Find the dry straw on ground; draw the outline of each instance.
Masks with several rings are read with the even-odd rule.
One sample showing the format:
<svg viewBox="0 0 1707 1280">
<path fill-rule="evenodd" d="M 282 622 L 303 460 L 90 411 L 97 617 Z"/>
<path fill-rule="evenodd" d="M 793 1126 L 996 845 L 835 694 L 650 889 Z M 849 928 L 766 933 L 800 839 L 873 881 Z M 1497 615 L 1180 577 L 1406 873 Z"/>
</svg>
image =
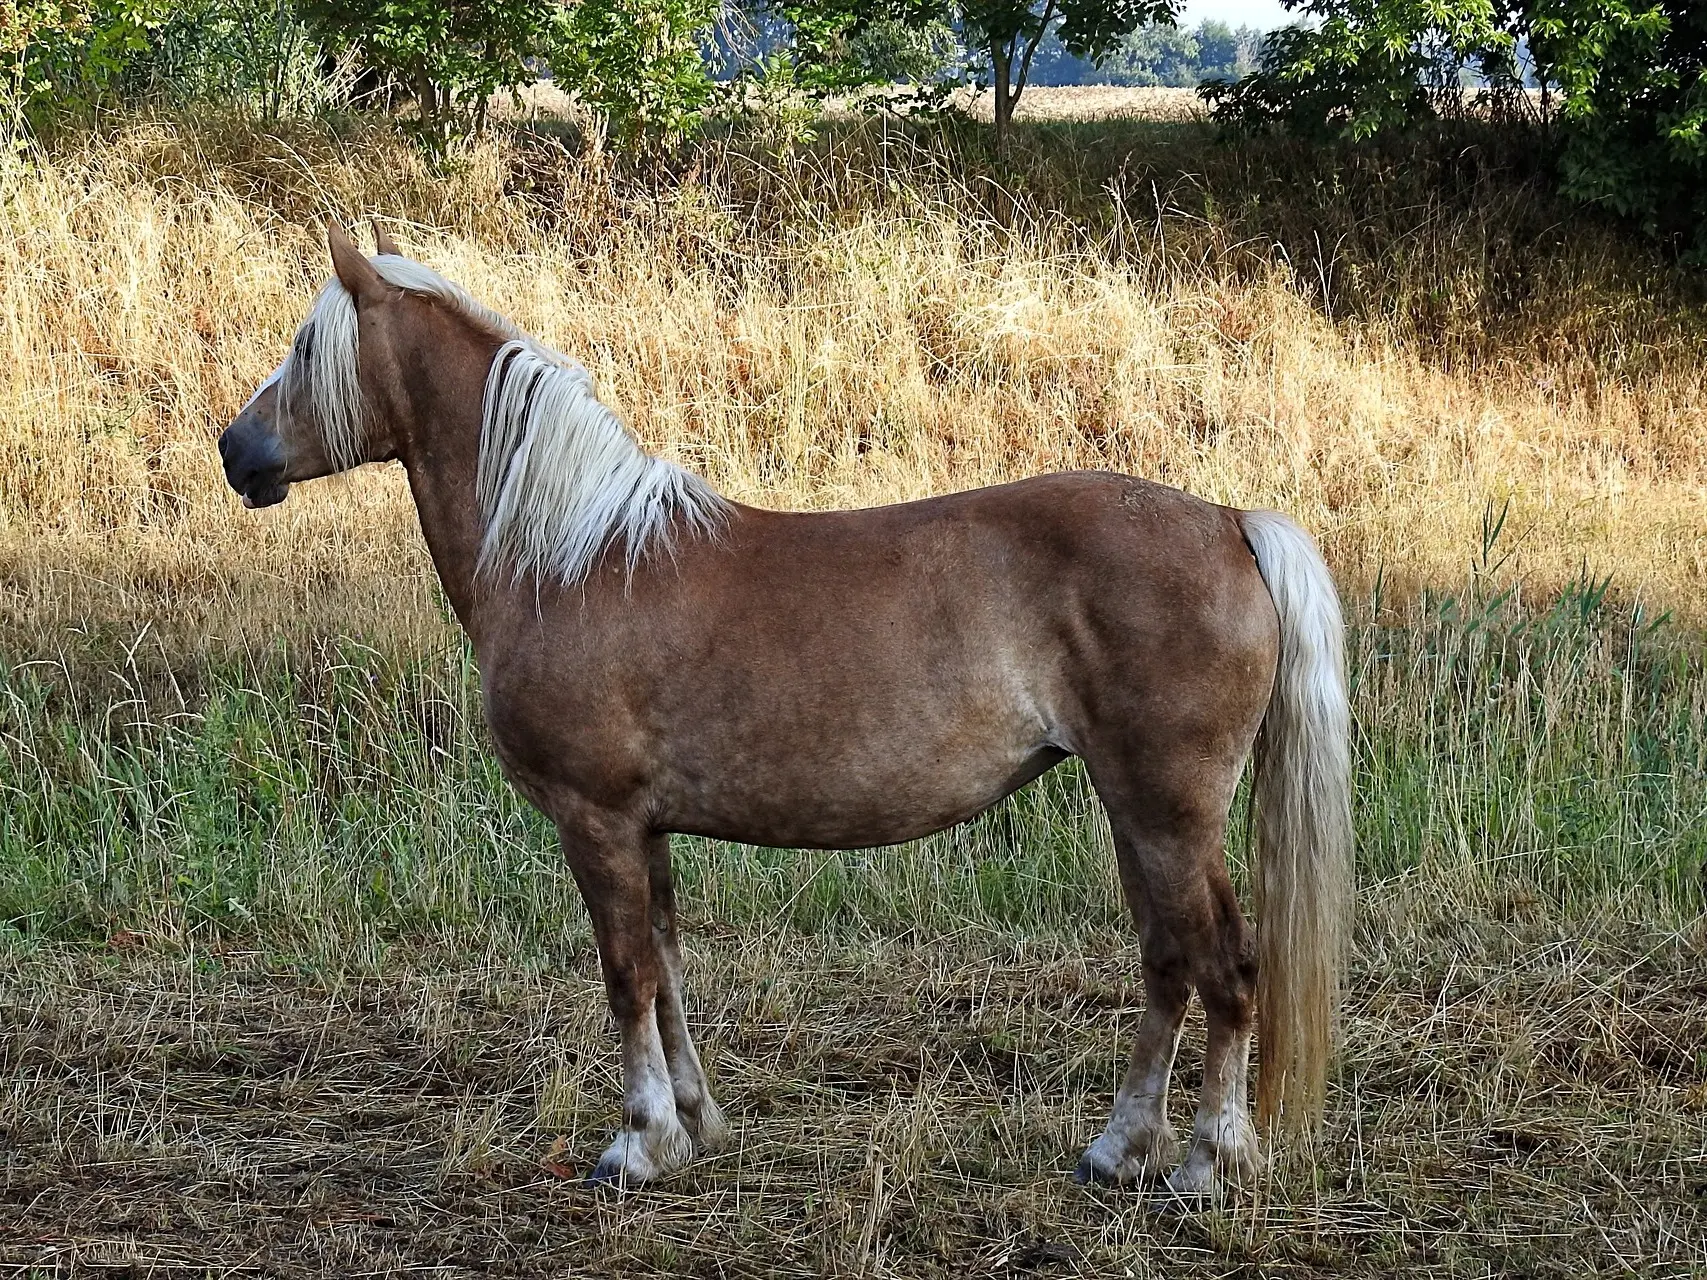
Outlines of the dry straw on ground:
<svg viewBox="0 0 1707 1280">
<path fill-rule="evenodd" d="M 1423 937 L 1404 929 L 1358 966 L 1346 1057 L 1315 1177 L 1289 1165 L 1249 1197 L 1186 1213 L 1136 1194 L 1080 1189 L 1067 1176 L 1115 1082 L 1114 1043 L 1137 1025 L 1136 954 L 1109 941 L 942 940 L 926 950 L 871 940 L 845 945 L 785 938 L 701 941 L 691 973 L 716 1083 L 738 1126 L 732 1150 L 631 1199 L 589 1194 L 574 1181 L 602 1145 L 614 1086 L 602 992 L 589 942 L 543 970 L 449 955 L 388 955 L 380 973 L 313 974 L 247 953 L 44 958 L 0 972 L 7 1188 L 0 1198 L 0 1265 L 86 1275 L 121 1266 L 131 1274 L 822 1277 L 1624 1275 L 1681 1279 L 1707 1268 L 1707 1090 L 1685 1090 L 1707 1006 L 1701 945 L 1655 931 L 1587 942 L 1535 926 L 1478 924 Z"/>
</svg>

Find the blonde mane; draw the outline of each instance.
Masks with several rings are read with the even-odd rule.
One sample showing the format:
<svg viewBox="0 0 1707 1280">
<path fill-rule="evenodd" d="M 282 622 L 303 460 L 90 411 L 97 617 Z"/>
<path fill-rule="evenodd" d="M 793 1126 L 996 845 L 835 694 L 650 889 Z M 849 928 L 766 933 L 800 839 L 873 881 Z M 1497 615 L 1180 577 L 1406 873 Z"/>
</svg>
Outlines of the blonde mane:
<svg viewBox="0 0 1707 1280">
<path fill-rule="evenodd" d="M 495 578 L 550 578 L 571 586 L 584 579 L 609 547 L 621 543 L 630 574 L 654 550 L 668 551 L 678 522 L 694 535 L 714 536 L 728 515 L 729 505 L 704 478 L 645 452 L 622 420 L 596 397 L 589 372 L 569 358 L 522 333 L 511 321 L 477 302 L 468 292 L 412 259 L 382 254 L 371 261 L 383 279 L 399 288 L 436 298 L 505 339 L 489 369 L 483 397 L 476 488 L 483 529 L 477 572 Z M 305 410 L 320 431 L 329 460 L 341 471 L 365 460 L 365 413 L 358 375 L 356 307 L 349 294 L 335 278 L 322 289 L 278 373 L 282 413 Z"/>
</svg>

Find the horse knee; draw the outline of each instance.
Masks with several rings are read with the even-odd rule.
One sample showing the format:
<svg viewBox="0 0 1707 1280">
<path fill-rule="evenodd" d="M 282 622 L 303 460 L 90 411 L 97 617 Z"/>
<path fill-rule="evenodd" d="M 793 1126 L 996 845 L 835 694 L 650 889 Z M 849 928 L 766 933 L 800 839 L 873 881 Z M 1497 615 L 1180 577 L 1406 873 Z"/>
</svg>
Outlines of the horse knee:
<svg viewBox="0 0 1707 1280">
<path fill-rule="evenodd" d="M 604 960 L 603 967 L 608 1004 L 619 1025 L 627 1026 L 642 1018 L 654 1008 L 658 986 L 657 966 L 647 957 L 634 956 Z"/>
</svg>

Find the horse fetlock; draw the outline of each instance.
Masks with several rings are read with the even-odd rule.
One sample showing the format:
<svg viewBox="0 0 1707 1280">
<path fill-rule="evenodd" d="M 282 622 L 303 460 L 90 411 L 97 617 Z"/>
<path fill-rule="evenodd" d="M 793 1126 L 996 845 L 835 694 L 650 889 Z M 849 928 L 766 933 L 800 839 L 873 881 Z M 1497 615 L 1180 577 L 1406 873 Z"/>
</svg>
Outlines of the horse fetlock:
<svg viewBox="0 0 1707 1280">
<path fill-rule="evenodd" d="M 1234 1186 L 1249 1186 L 1261 1175 L 1263 1162 L 1254 1129 L 1242 1114 L 1237 1120 L 1212 1126 L 1198 1125 L 1194 1132 L 1192 1145 L 1184 1161 L 1166 1179 L 1167 1188 L 1179 1194 L 1206 1194 L 1214 1190 L 1219 1181 Z"/>
<path fill-rule="evenodd" d="M 1157 1125 L 1134 1131 L 1118 1132 L 1113 1124 L 1088 1146 L 1074 1175 L 1079 1182 L 1121 1186 L 1145 1184 L 1158 1178 L 1177 1152 L 1177 1138 L 1172 1127 L 1164 1121 Z"/>
<path fill-rule="evenodd" d="M 730 1128 L 720 1108 L 708 1093 L 702 1093 L 692 1101 L 677 1100 L 678 1115 L 691 1138 L 697 1153 L 709 1154 L 721 1151 L 728 1143 Z"/>
<path fill-rule="evenodd" d="M 655 1180 L 687 1164 L 694 1154 L 694 1141 L 679 1121 L 672 1115 L 668 1120 L 643 1128 L 626 1128 L 619 1130 L 588 1178 L 589 1184 L 609 1185 L 624 1189 L 637 1187 Z"/>
<path fill-rule="evenodd" d="M 1261 1174 L 1264 1164 L 1255 1130 L 1242 1108 L 1231 1122 L 1220 1125 L 1214 1143 L 1215 1164 L 1218 1172 L 1230 1182 L 1241 1186 L 1250 1184 Z"/>
</svg>

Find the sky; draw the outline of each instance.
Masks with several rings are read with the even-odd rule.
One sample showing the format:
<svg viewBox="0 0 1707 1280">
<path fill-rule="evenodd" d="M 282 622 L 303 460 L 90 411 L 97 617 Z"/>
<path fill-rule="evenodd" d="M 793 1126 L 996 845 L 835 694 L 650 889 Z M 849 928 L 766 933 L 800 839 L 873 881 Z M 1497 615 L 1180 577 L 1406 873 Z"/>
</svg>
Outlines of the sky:
<svg viewBox="0 0 1707 1280">
<path fill-rule="evenodd" d="M 1297 15 L 1290 13 L 1279 0 L 1187 0 L 1178 23 L 1185 27 L 1194 26 L 1206 19 L 1215 19 L 1233 26 L 1246 25 L 1263 29 L 1272 29 L 1296 20 Z"/>
</svg>

